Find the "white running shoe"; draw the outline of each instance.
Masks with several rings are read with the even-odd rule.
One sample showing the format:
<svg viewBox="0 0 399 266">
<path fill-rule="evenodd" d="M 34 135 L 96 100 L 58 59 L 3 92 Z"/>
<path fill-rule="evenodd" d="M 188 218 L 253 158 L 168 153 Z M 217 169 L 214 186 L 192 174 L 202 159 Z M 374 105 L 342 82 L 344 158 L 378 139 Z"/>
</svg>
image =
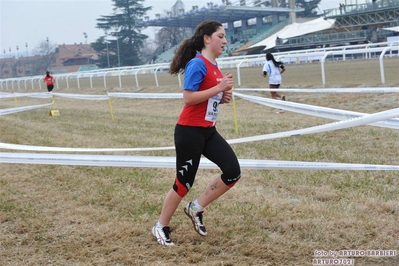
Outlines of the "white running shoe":
<svg viewBox="0 0 399 266">
<path fill-rule="evenodd" d="M 196 212 L 194 211 L 190 208 L 192 203 L 190 201 L 184 209 L 185 214 L 190 218 L 193 224 L 194 228 L 194 230 L 198 233 L 203 236 L 207 236 L 207 232 L 202 220 L 203 216 L 202 213 L 204 212 Z"/>
<path fill-rule="evenodd" d="M 170 232 L 170 227 L 166 226 L 162 228 L 155 225 L 154 226 L 152 229 L 152 233 L 153 235 L 157 240 L 157 242 L 161 245 L 169 246 L 174 245 L 169 236 Z"/>
</svg>

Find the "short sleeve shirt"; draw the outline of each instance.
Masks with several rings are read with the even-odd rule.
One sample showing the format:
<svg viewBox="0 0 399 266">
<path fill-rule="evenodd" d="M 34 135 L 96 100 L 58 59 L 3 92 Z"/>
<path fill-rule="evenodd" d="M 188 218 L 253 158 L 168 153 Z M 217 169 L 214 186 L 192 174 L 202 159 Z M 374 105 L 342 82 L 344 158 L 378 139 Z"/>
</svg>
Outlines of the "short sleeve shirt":
<svg viewBox="0 0 399 266">
<path fill-rule="evenodd" d="M 185 67 L 184 76 L 184 90 L 197 91 L 207 90 L 217 85 L 221 82 L 223 75 L 217 65 L 212 63 L 200 54 L 197 54 L 195 58 L 191 59 Z M 195 105 L 186 105 L 184 106 L 177 123 L 180 125 L 207 127 L 215 126 L 217 117 L 219 110 L 219 106 L 223 93 L 220 93 L 205 101 Z"/>
<path fill-rule="evenodd" d="M 266 62 L 263 67 L 263 71 L 267 72 L 267 74 L 269 78 L 269 84 L 278 85 L 276 84 L 281 84 L 282 80 L 281 74 L 280 72 L 280 68 L 284 68 L 284 66 L 283 65 L 279 65 L 278 67 L 275 66 L 272 60 L 270 60 Z"/>
<path fill-rule="evenodd" d="M 47 85 L 53 85 L 53 76 L 50 75 L 49 77 L 45 76 L 44 78 L 44 82 L 45 81 Z"/>
</svg>

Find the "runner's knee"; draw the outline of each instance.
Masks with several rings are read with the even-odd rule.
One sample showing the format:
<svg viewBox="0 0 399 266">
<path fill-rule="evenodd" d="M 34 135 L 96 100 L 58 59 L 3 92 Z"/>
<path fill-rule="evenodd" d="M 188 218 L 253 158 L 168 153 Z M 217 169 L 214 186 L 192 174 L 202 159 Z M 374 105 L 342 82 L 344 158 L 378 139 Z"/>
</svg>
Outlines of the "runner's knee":
<svg viewBox="0 0 399 266">
<path fill-rule="evenodd" d="M 237 163 L 237 165 L 233 166 L 235 165 L 230 166 L 229 169 L 226 169 L 224 170 L 222 175 L 221 176 L 222 181 L 228 186 L 230 187 L 234 186 L 237 181 L 241 178 L 241 172 L 240 167 Z"/>
</svg>

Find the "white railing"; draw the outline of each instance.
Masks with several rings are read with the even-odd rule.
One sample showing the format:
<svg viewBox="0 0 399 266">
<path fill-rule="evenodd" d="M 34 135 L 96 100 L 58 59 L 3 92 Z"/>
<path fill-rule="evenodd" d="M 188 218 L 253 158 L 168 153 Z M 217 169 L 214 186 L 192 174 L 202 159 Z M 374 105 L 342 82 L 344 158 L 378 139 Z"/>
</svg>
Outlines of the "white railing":
<svg viewBox="0 0 399 266">
<path fill-rule="evenodd" d="M 295 63 L 315 61 L 316 60 L 321 62 L 322 81 L 324 86 L 326 83 L 326 75 L 324 65 L 327 58 L 334 60 L 340 57 L 345 61 L 348 55 L 354 56 L 359 54 L 365 59 L 371 58 L 373 53 L 379 55 L 381 83 L 385 84 L 385 76 L 383 59 L 389 51 L 389 57 L 399 54 L 399 42 L 385 42 L 381 43 L 373 43 L 357 45 L 323 48 L 274 53 L 275 60 L 280 60 L 286 63 Z M 150 64 L 138 66 L 121 67 L 115 68 L 95 70 L 61 74 L 54 74 L 56 88 L 59 88 L 59 81 L 65 80 L 67 89 L 70 89 L 69 80 L 75 78 L 78 86 L 76 87 L 81 88 L 81 79 L 89 79 L 90 84 L 90 88 L 93 88 L 93 78 L 98 78 L 102 77 L 103 88 L 107 88 L 107 77 L 117 77 L 119 82 L 119 87 L 123 88 L 122 80 L 122 76 L 135 76 L 136 88 L 139 88 L 139 74 L 154 74 L 155 86 L 160 87 L 157 74 L 161 72 L 167 72 L 169 69 L 169 63 L 163 63 L 161 64 Z M 265 54 L 258 54 L 254 55 L 248 55 L 219 58 L 217 61 L 220 68 L 237 68 L 238 87 L 242 85 L 240 71 L 244 67 L 250 67 L 256 65 L 263 65 L 265 62 Z M 43 76 L 31 76 L 27 77 L 23 77 L 4 79 L 0 79 L 0 90 L 21 90 L 21 83 L 25 84 L 23 89 L 28 90 L 27 82 L 31 82 L 31 89 L 34 90 L 37 82 L 39 90 L 42 90 Z M 179 87 L 182 87 L 181 75 L 177 75 Z"/>
</svg>

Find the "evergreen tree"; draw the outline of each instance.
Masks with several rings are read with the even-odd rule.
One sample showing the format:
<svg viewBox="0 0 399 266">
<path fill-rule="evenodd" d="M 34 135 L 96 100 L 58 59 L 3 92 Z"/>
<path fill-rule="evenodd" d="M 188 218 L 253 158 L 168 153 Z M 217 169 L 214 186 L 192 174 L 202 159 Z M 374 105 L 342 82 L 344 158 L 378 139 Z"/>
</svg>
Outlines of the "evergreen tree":
<svg viewBox="0 0 399 266">
<path fill-rule="evenodd" d="M 119 66 L 119 61 L 121 66 L 130 66 L 142 64 L 140 49 L 143 47 L 143 42 L 148 36 L 141 33 L 142 27 L 137 25 L 152 7 L 144 7 L 143 4 L 144 0 L 112 0 L 114 8 L 113 9 L 114 13 L 110 15 L 104 15 L 97 19 L 97 28 L 102 29 L 109 34 L 107 38 L 101 37 L 94 43 L 92 43 L 92 47 L 99 53 L 99 65 L 102 67 L 107 67 L 108 55 L 111 66 Z M 108 52 L 106 47 L 107 43 L 108 41 Z"/>
<path fill-rule="evenodd" d="M 117 61 L 116 52 L 114 52 L 114 50 L 116 51 L 116 47 L 114 47 L 115 49 L 112 49 L 111 45 L 107 39 L 107 33 L 106 36 L 102 36 L 97 39 L 96 42 L 91 43 L 91 47 L 96 51 L 98 56 L 98 60 L 97 65 L 102 68 L 117 66 Z"/>
<path fill-rule="evenodd" d="M 299 13 L 298 12 L 298 17 L 316 17 L 318 12 L 317 11 L 319 3 L 320 5 L 321 0 L 295 0 L 295 3 L 297 7 L 305 8 L 304 9 L 304 11 Z"/>
</svg>

